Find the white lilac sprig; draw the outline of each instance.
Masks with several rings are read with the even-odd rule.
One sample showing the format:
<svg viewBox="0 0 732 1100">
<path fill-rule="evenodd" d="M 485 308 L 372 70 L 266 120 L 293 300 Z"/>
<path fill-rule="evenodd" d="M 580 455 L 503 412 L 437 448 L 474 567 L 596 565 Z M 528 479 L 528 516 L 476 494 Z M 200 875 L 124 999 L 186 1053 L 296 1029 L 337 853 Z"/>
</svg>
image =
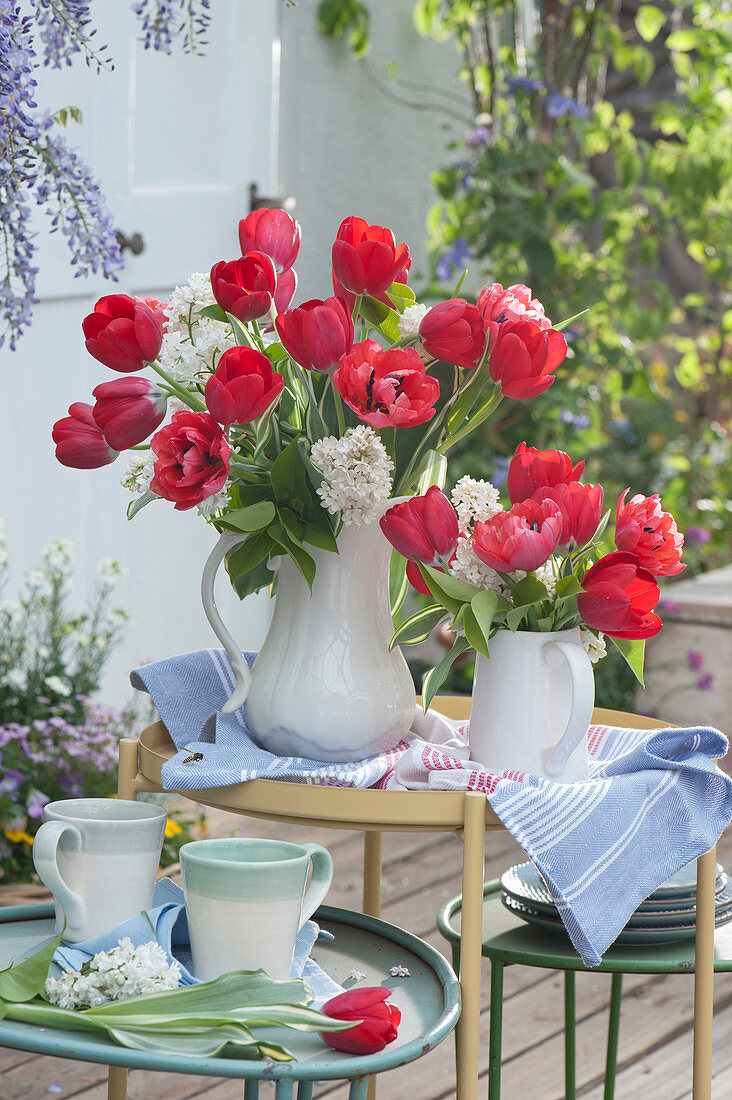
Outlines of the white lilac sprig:
<svg viewBox="0 0 732 1100">
<path fill-rule="evenodd" d="M 391 491 L 393 463 L 377 433 L 367 424 L 346 430 L 342 438 L 331 436 L 315 442 L 311 448 L 311 460 L 323 475 L 323 481 L 317 491 L 325 507 L 333 514 L 340 512 L 344 525 L 359 526 L 375 518 L 378 506 L 388 499 Z"/>
<path fill-rule="evenodd" d="M 57 978 L 47 978 L 45 985 L 45 993 L 51 1003 L 65 1009 L 93 1008 L 114 1001 L 178 988 L 182 972 L 177 961 L 169 962 L 168 957 L 160 944 L 151 941 L 134 947 L 130 938 L 124 937 L 111 951 L 100 951 L 78 971 L 66 970 Z"/>
</svg>

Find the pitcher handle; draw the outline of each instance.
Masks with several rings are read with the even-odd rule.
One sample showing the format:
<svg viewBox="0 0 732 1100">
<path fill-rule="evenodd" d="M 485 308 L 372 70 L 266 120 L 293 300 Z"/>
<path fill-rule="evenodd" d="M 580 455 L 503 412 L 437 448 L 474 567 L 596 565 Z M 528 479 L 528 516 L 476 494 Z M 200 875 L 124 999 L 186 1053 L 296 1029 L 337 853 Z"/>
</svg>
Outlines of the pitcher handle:
<svg viewBox="0 0 732 1100">
<path fill-rule="evenodd" d="M 67 938 L 78 938 L 83 930 L 86 919 L 86 907 L 83 898 L 71 890 L 62 877 L 58 865 L 58 846 L 63 836 L 69 834 L 74 849 L 80 852 L 82 845 L 82 834 L 76 826 L 68 822 L 51 820 L 43 823 L 35 834 L 32 852 L 33 861 L 40 880 L 51 892 L 61 908 L 66 919 L 64 934 Z"/>
<path fill-rule="evenodd" d="M 228 654 L 237 677 L 237 683 L 231 695 L 222 708 L 222 712 L 227 714 L 235 711 L 245 703 L 251 686 L 252 674 L 240 648 L 226 627 L 217 608 L 214 593 L 214 583 L 217 571 L 226 554 L 237 545 L 249 538 L 249 534 L 225 533 L 221 534 L 204 567 L 201 584 L 201 595 L 204 611 L 212 629 Z"/>
<path fill-rule="evenodd" d="M 594 704 L 594 676 L 591 663 L 585 651 L 577 643 L 562 641 L 554 641 L 548 643 L 544 648 L 545 659 L 555 661 L 562 658 L 567 661 L 572 681 L 572 700 L 571 709 L 566 729 L 556 744 L 548 748 L 544 754 L 544 769 L 549 776 L 561 776 L 571 754 L 585 737 L 590 726 Z"/>
<path fill-rule="evenodd" d="M 309 842 L 301 845 L 310 855 L 312 863 L 312 876 L 303 898 L 299 927 L 302 928 L 305 923 L 322 903 L 330 887 L 333 876 L 333 860 L 328 850 L 319 844 Z"/>
</svg>

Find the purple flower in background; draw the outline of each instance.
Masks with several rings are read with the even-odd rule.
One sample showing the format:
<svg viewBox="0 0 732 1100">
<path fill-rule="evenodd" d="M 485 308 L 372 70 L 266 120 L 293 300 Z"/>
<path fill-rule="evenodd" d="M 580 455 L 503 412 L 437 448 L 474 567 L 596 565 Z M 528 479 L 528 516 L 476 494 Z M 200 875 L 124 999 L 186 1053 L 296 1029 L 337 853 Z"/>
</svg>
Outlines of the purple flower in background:
<svg viewBox="0 0 732 1100">
<path fill-rule="evenodd" d="M 559 419 L 561 423 L 572 426 L 575 430 L 583 430 L 589 428 L 591 423 L 589 416 L 585 414 L 575 414 L 568 410 L 563 410 L 560 414 Z"/>
<path fill-rule="evenodd" d="M 701 527 L 692 525 L 687 528 L 685 532 L 687 541 L 695 542 L 700 545 L 702 545 L 710 541 L 712 537 L 711 532 Z"/>
<path fill-rule="evenodd" d="M 517 91 L 532 92 L 544 89 L 544 81 L 533 79 L 526 77 L 511 77 L 508 82 L 508 90 L 510 95 L 515 95 Z"/>
<path fill-rule="evenodd" d="M 470 148 L 477 148 L 488 143 L 492 135 L 491 131 L 488 127 L 480 125 L 476 127 L 468 133 L 465 139 L 465 145 Z"/>
<path fill-rule="evenodd" d="M 182 37 L 184 53 L 201 54 L 201 47 L 207 44 L 203 36 L 207 32 L 210 21 L 210 0 L 140 0 L 132 5 L 132 10 L 140 19 L 142 31 L 141 39 L 145 49 L 151 49 L 171 55 L 174 38 Z"/>
<path fill-rule="evenodd" d="M 33 790 L 28 798 L 26 806 L 27 813 L 30 818 L 39 819 L 43 817 L 43 807 L 50 801 L 49 797 L 37 790 Z"/>
<path fill-rule="evenodd" d="M 689 667 L 693 670 L 698 671 L 703 667 L 704 662 L 704 658 L 702 653 L 698 651 L 689 651 L 687 654 L 687 659 Z"/>
<path fill-rule="evenodd" d="M 439 279 L 443 281 L 449 280 L 455 272 L 462 272 L 473 257 L 466 238 L 458 237 L 451 246 L 438 260 L 436 266 L 436 273 Z"/>
<path fill-rule="evenodd" d="M 506 483 L 510 461 L 508 457 L 501 455 L 497 455 L 494 459 L 494 466 L 490 478 L 493 485 L 497 488 L 499 488 Z"/>
<path fill-rule="evenodd" d="M 657 605 L 657 611 L 672 614 L 678 613 L 680 609 L 680 605 L 674 600 L 666 598 L 662 598 Z"/>
<path fill-rule="evenodd" d="M 2 823 L 2 827 L 5 832 L 20 832 L 26 829 L 27 823 L 26 817 L 22 816 L 17 816 Z"/>
<path fill-rule="evenodd" d="M 5 794 L 14 797 L 25 779 L 24 775 L 19 771 L 15 769 L 7 769 L 0 780 L 0 795 Z"/>
<path fill-rule="evenodd" d="M 696 686 L 699 691 L 708 691 L 712 689 L 714 682 L 714 676 L 710 673 L 706 673 L 696 681 Z"/>
<path fill-rule="evenodd" d="M 551 88 L 544 100 L 544 110 L 548 117 L 552 119 L 557 119 L 572 114 L 579 118 L 585 118 L 589 113 L 588 107 L 579 103 L 575 100 L 560 93 L 557 88 Z"/>
</svg>

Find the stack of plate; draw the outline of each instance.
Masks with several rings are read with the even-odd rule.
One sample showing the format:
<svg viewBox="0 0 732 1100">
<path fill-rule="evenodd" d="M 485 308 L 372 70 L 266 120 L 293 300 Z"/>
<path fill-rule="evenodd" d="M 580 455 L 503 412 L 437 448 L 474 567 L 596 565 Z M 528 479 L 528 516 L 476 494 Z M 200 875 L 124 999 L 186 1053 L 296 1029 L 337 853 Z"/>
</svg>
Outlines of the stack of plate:
<svg viewBox="0 0 732 1100">
<path fill-rule="evenodd" d="M 695 934 L 696 890 L 696 862 L 686 866 L 665 882 L 638 907 L 616 940 L 615 944 L 653 944 L 693 938 Z M 531 924 L 566 938 L 567 933 L 546 884 L 533 863 L 527 862 L 510 867 L 500 878 L 502 903 L 517 916 Z M 720 925 L 732 920 L 732 886 L 721 866 L 717 864 L 716 873 L 715 923 Z"/>
</svg>

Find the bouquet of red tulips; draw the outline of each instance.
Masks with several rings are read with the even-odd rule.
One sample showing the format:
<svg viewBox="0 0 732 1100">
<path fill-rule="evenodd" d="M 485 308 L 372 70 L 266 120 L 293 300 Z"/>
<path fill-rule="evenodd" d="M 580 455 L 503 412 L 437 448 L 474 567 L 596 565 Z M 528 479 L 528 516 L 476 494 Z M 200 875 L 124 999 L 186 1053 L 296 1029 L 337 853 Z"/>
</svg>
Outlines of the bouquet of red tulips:
<svg viewBox="0 0 732 1100">
<path fill-rule="evenodd" d="M 444 482 L 447 450 L 486 420 L 503 398 L 527 400 L 550 387 L 567 346 L 527 287 L 487 286 L 474 306 L 458 296 L 430 307 L 418 304 L 408 284 L 409 250 L 387 229 L 350 216 L 341 223 L 332 250 L 333 297 L 292 306 L 297 280 L 293 266 L 300 248 L 301 226 L 284 210 L 258 209 L 239 223 L 240 257 L 212 264 L 210 275 L 195 274 L 164 303 L 117 294 L 103 297 L 82 324 L 88 352 L 121 377 L 99 384 L 93 392 L 94 403 L 75 402 L 53 428 L 57 459 L 67 466 L 88 469 L 114 462 L 122 451 L 133 452 L 121 483 L 134 494 L 128 517 L 153 501 L 168 500 L 179 510 L 196 509 L 217 531 L 246 532 L 252 537 L 228 556 L 227 568 L 240 596 L 272 582 L 269 558 L 289 553 L 310 585 L 315 575 L 312 547 L 336 551 L 340 525 L 368 522 L 388 498 Z"/>
<path fill-rule="evenodd" d="M 662 510 L 659 497 L 637 495 L 626 501 L 627 489 L 616 502 L 615 549 L 604 554 L 600 546 L 611 512 L 603 512 L 603 488 L 581 482 L 584 460 L 574 465 L 568 455 L 558 450 L 540 451 L 521 443 L 509 466 L 507 486 L 511 507 L 505 511 L 492 484 L 466 477 L 457 482 L 450 500 L 437 486 L 389 509 L 380 522 L 386 537 L 407 561 L 406 574 L 415 588 L 435 601 L 406 620 L 396 632 L 391 644 L 417 644 L 449 613 L 455 637 L 452 649 L 438 666 L 427 673 L 422 690 L 425 709 L 446 678 L 454 660 L 470 649 L 489 657 L 490 640 L 498 630 L 558 631 L 579 625 L 585 648 L 595 660 L 604 654 L 604 634 L 612 640 L 642 683 L 645 640 L 659 632 L 663 623 L 654 610 L 660 595 L 657 578 L 680 574 L 683 539 L 671 514 Z"/>
</svg>

